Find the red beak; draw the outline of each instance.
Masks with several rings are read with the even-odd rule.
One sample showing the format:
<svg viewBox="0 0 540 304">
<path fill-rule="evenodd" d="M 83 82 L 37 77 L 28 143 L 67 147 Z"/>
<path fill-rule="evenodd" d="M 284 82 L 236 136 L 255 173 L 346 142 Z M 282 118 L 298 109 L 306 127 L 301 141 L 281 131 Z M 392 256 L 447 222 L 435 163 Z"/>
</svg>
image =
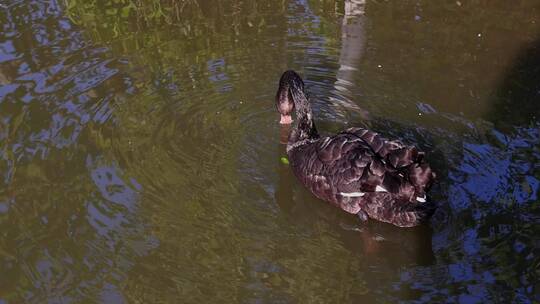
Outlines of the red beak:
<svg viewBox="0 0 540 304">
<path fill-rule="evenodd" d="M 292 123 L 292 119 L 291 115 L 281 115 L 280 124 L 290 124 Z"/>
</svg>

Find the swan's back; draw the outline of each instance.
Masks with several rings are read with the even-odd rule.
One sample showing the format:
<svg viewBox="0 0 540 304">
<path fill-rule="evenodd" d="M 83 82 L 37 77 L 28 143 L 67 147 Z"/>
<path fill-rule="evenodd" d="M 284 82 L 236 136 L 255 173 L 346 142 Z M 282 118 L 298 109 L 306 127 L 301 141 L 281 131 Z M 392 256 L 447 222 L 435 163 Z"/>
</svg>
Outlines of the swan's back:
<svg viewBox="0 0 540 304">
<path fill-rule="evenodd" d="M 303 144 L 289 150 L 289 156 L 292 168 L 298 179 L 318 197 L 334 204 L 346 211 L 355 214 L 362 211 L 372 218 L 400 226 L 413 226 L 418 224 L 427 217 L 432 209 L 426 198 L 426 193 L 434 180 L 435 176 L 430 167 L 424 160 L 424 154 L 414 147 L 405 145 L 398 141 L 390 141 L 371 131 L 359 128 L 351 128 L 337 135 L 316 140 L 307 141 Z"/>
</svg>

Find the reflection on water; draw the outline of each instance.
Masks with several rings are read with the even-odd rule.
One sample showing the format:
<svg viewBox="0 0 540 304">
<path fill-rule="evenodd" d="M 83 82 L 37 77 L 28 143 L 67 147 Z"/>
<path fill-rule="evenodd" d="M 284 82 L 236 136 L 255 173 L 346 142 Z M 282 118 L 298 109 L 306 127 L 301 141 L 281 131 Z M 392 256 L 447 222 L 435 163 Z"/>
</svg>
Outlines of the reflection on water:
<svg viewBox="0 0 540 304">
<path fill-rule="evenodd" d="M 347 119 L 343 112 L 354 110 L 362 114 L 362 119 L 368 119 L 367 113 L 351 100 L 352 96 L 352 91 L 355 87 L 354 74 L 359 68 L 360 60 L 364 52 L 366 46 L 365 31 L 366 24 L 365 0 L 347 0 L 344 4 L 344 14 L 341 29 L 341 45 L 339 61 L 339 68 L 336 75 L 336 81 L 334 86 L 336 95 L 342 98 L 330 97 L 331 104 L 341 106 L 345 109 L 337 110 L 340 115 L 336 115 L 339 120 Z"/>
<path fill-rule="evenodd" d="M 22 0 L 0 5 L 0 271 L 0 303 L 83 302 L 292 302 L 351 303 L 410 301 L 480 303 L 497 301 L 527 303 L 540 300 L 539 243 L 540 127 L 537 103 L 540 97 L 538 4 L 525 0 L 504 4 L 472 2 L 429 3 L 404 1 L 397 3 L 357 0 L 335 1 L 201 1 L 197 2 L 53 1 Z M 440 178 L 432 193 L 439 207 L 429 225 L 406 230 L 375 222 L 360 224 L 357 219 L 319 201 L 299 185 L 282 160 L 287 129 L 280 129 L 273 101 L 279 74 L 290 67 L 304 75 L 321 130 L 336 131 L 348 125 L 366 125 L 390 137 L 400 137 L 427 150 Z"/>
</svg>

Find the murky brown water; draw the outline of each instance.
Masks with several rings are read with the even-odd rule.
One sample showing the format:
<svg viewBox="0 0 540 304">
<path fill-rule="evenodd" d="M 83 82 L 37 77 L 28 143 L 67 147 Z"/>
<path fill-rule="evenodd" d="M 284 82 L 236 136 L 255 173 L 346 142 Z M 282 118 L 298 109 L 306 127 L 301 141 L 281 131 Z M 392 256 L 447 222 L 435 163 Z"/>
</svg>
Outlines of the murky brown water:
<svg viewBox="0 0 540 304">
<path fill-rule="evenodd" d="M 471 303 L 502 302 L 529 303 L 540 300 L 540 166 L 539 102 L 540 98 L 540 3 L 536 1 L 342 1 L 147 1 L 14 0 L 0 2 L 0 303 L 393 303 L 397 301 Z M 429 225 L 409 230 L 373 222 L 362 226 L 356 219 L 317 200 L 301 187 L 279 158 L 285 154 L 273 101 L 279 75 L 290 67 L 304 75 L 320 131 L 334 132 L 348 125 L 366 125 L 386 135 L 417 144 L 430 153 L 430 159 L 441 178 L 432 193 L 440 207 Z"/>
</svg>

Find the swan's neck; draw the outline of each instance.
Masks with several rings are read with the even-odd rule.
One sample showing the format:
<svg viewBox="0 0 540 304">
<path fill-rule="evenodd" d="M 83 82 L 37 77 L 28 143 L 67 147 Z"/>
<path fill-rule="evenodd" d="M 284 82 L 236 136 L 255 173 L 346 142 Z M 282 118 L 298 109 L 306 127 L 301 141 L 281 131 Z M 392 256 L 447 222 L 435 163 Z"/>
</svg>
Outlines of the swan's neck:
<svg viewBox="0 0 540 304">
<path fill-rule="evenodd" d="M 294 145 L 297 143 L 304 141 L 318 138 L 319 136 L 313 120 L 312 111 L 307 97 L 303 91 L 293 85 L 290 90 L 294 103 L 296 114 L 296 122 L 292 130 L 288 140 L 288 146 Z"/>
</svg>

